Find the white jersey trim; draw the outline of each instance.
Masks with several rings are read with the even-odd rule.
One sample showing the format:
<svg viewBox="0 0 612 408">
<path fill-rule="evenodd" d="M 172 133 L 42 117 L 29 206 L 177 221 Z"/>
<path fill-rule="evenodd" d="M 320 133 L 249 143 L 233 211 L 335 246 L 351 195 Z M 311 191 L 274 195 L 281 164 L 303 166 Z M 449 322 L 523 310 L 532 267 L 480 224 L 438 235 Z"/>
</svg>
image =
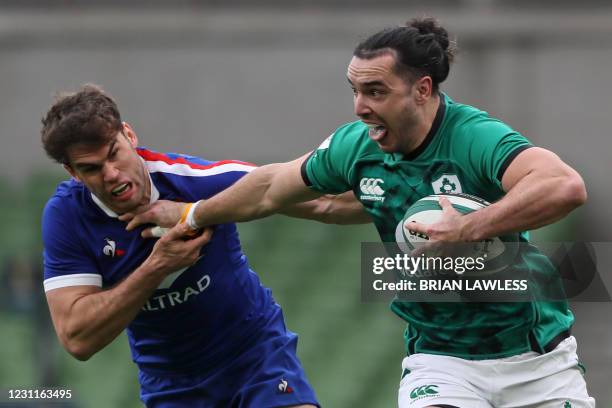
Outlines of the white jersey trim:
<svg viewBox="0 0 612 408">
<path fill-rule="evenodd" d="M 250 172 L 258 166 L 241 163 L 230 163 L 222 164 L 206 169 L 198 169 L 182 163 L 175 163 L 171 164 L 161 161 L 147 161 L 141 158 L 148 170 L 149 179 L 151 190 L 150 205 L 158 200 L 160 195 L 150 176 L 150 173 L 160 172 L 186 176 L 197 176 L 195 177 L 211 176 L 235 171 L 244 172 Z M 92 201 L 108 216 L 112 218 L 117 218 L 118 214 L 105 205 L 98 197 L 91 193 Z"/>
<path fill-rule="evenodd" d="M 70 275 L 65 275 L 49 278 L 44 280 L 44 288 L 45 292 L 56 289 L 64 287 L 75 286 L 95 286 L 102 287 L 102 276 L 98 274 L 72 274 Z"/>
<path fill-rule="evenodd" d="M 206 169 L 200 169 L 194 168 L 187 164 L 179 163 L 168 164 L 168 163 L 161 161 L 146 161 L 147 167 L 150 173 L 161 172 L 185 176 L 195 176 L 197 177 L 212 176 L 229 172 L 250 172 L 258 167 L 255 166 L 241 163 L 231 163 L 223 164 Z"/>
</svg>

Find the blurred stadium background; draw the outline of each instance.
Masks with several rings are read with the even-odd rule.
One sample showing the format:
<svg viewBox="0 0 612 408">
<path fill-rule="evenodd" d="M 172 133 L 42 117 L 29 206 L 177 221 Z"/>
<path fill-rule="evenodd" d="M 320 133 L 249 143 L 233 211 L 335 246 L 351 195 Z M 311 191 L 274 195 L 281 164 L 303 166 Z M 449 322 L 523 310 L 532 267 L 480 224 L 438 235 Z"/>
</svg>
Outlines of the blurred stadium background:
<svg viewBox="0 0 612 408">
<path fill-rule="evenodd" d="M 1 125 L 0 180 L 0 390 L 54 386 L 73 390 L 75 397 L 65 407 L 139 407 L 136 373 L 124 335 L 85 364 L 72 359 L 60 348 L 51 327 L 41 284 L 39 221 L 41 209 L 63 174 L 44 155 L 39 142 L 40 120 L 56 91 L 77 88 L 86 81 L 100 84 L 118 99 L 124 118 L 133 125 L 143 144 L 156 150 L 186 152 L 212 159 L 241 159 L 261 164 L 291 159 L 312 149 L 340 124 L 353 120 L 351 94 L 344 75 L 355 43 L 380 28 L 422 15 L 436 15 L 458 40 L 460 55 L 444 88 L 455 100 L 476 105 L 503 119 L 539 145 L 553 150 L 584 175 L 589 191 L 589 203 L 563 223 L 536 233 L 542 239 L 609 241 L 612 222 L 610 104 L 612 61 L 612 7 L 608 1 L 444 0 L 402 2 L 390 0 L 329 0 L 297 1 L 263 0 L 255 6 L 248 0 L 109 1 L 63 0 L 0 1 L 0 121 Z M 378 240 L 373 226 L 335 227 L 276 217 L 240 226 L 243 245 L 252 265 L 283 307 L 289 328 L 300 334 L 300 356 L 324 407 L 394 407 L 403 351 L 402 322 L 379 303 L 364 304 L 360 301 L 359 242 Z M 612 305 L 608 303 L 574 303 L 580 354 L 586 365 L 589 388 L 601 407 L 612 407 Z"/>
</svg>

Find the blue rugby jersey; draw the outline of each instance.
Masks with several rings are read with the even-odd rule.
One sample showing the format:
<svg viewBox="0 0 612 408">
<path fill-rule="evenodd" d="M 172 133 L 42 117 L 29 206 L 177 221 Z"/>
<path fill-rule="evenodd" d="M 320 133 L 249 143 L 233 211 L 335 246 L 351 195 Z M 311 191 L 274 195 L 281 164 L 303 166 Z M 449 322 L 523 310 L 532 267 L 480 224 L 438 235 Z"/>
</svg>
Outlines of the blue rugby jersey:
<svg viewBox="0 0 612 408">
<path fill-rule="evenodd" d="M 185 270 L 173 273 L 164 280 L 127 329 L 133 359 L 141 370 L 158 373 L 210 368 L 232 355 L 246 344 L 254 332 L 264 325 L 278 307 L 274 302 L 270 290 L 262 286 L 256 274 L 251 270 L 241 248 L 235 224 L 216 225 L 212 239 L 202 250 L 203 257 L 195 264 Z M 45 207 L 42 223 L 44 247 L 44 279 L 45 291 L 67 286 L 92 285 L 108 288 L 118 283 L 139 266 L 149 255 L 156 239 L 141 239 L 142 227 L 130 232 L 125 231 L 126 223 L 118 220 L 116 214 L 97 199 L 82 183 L 72 180 L 61 183 Z M 195 201 L 202 198 L 207 198 L 223 190 L 256 166 L 247 163 L 233 161 L 211 162 L 189 156 L 173 154 L 163 154 L 140 148 L 138 153 L 144 161 L 151 178 L 151 200 Z"/>
</svg>

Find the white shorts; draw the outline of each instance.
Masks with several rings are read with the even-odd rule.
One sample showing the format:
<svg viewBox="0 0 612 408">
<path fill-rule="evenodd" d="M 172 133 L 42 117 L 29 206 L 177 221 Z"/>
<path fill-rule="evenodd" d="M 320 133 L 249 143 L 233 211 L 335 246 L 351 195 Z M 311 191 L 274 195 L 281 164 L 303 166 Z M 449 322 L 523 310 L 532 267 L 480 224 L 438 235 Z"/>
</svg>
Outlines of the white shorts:
<svg viewBox="0 0 612 408">
<path fill-rule="evenodd" d="M 588 395 L 583 374 L 576 352 L 576 339 L 571 336 L 564 340 L 553 350 L 545 354 L 530 352 L 506 358 L 485 360 L 469 360 L 453 357 L 428 354 L 415 354 L 405 358 L 402 364 L 403 373 L 409 371 L 400 382 L 398 401 L 400 408 L 421 408 L 429 406 L 449 405 L 464 408 L 576 408 L 595 407 L 595 400 Z"/>
</svg>

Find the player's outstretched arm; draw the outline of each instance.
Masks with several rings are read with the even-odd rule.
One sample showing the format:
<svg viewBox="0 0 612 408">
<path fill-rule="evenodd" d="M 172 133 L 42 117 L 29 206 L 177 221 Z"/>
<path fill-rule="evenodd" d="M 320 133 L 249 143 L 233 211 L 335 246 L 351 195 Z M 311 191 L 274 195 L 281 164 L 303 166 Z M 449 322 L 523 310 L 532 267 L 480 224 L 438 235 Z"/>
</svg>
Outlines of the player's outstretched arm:
<svg viewBox="0 0 612 408">
<path fill-rule="evenodd" d="M 313 220 L 328 224 L 342 224 L 340 225 L 369 223 L 373 221 L 362 205 L 357 199 L 351 190 L 338 195 L 325 195 L 309 201 L 289 205 L 278 210 L 279 213 L 292 217 Z M 186 204 L 164 200 L 158 200 L 155 204 L 142 208 L 140 213 L 126 213 L 120 216 L 120 220 L 128 222 L 127 229 L 131 230 L 142 224 L 154 224 L 164 228 L 146 228 L 142 233 L 143 237 L 159 237 L 162 231 L 180 221 L 185 212 Z"/>
<path fill-rule="evenodd" d="M 171 230 L 156 243 L 149 257 L 132 273 L 124 280 L 113 288 L 105 290 L 95 286 L 77 286 L 60 288 L 48 291 L 46 295 L 55 329 L 60 341 L 66 350 L 79 360 L 86 360 L 113 340 L 125 329 L 167 275 L 182 268 L 190 266 L 198 260 L 200 250 L 211 238 L 212 230 L 206 229 L 202 235 L 190 240 L 184 240 L 184 236 L 189 230 L 186 225 L 179 225 Z"/>
<path fill-rule="evenodd" d="M 465 241 L 476 241 L 513 232 L 517 232 L 535 229 L 559 220 L 586 201 L 587 196 L 585 184 L 580 175 L 555 154 L 545 149 L 533 147 L 520 153 L 507 168 L 502 178 L 502 185 L 507 194 L 499 201 L 481 210 L 462 216 L 453 209 L 449 202 L 440 202 L 445 211 L 440 222 L 430 225 L 417 224 L 412 230 L 428 235 L 430 239 L 450 242 Z"/>
<path fill-rule="evenodd" d="M 198 205 L 193 215 L 195 224 L 202 226 L 238 221 L 247 221 L 264 217 L 272 214 L 292 204 L 311 200 L 322 195 L 309 189 L 305 184 L 301 175 L 301 166 L 303 157 L 290 162 L 266 165 L 256 169 L 225 190 Z"/>
<path fill-rule="evenodd" d="M 291 217 L 307 219 L 313 220 L 329 224 L 360 224 L 373 222 L 371 218 L 363 206 L 357 199 L 351 190 L 341 194 L 335 195 L 326 194 L 313 200 L 298 203 L 287 206 L 279 210 L 280 213 Z M 303 162 L 308 159 L 312 152 L 309 152 L 296 160 L 300 165 L 300 173 Z"/>
<path fill-rule="evenodd" d="M 295 204 L 280 210 L 281 214 L 293 217 L 313 220 L 329 224 L 343 224 L 341 225 L 371 223 L 372 219 L 366 211 L 363 206 L 356 198 L 352 190 L 338 195 L 325 195 L 314 200 L 302 203 Z"/>
<path fill-rule="evenodd" d="M 120 219 L 128 222 L 126 229 L 131 230 L 142 224 L 153 224 L 165 227 L 175 225 L 179 220 L 187 218 L 198 227 L 231 222 L 247 221 L 265 217 L 291 205 L 302 202 L 312 200 L 323 195 L 308 188 L 301 177 L 301 166 L 304 156 L 290 162 L 265 165 L 254 170 L 239 180 L 235 184 L 207 200 L 199 202 L 196 209 L 190 213 L 186 210 L 189 204 L 164 201 L 155 203 L 149 208 L 139 214 L 123 214 Z M 190 217 L 184 217 L 188 212 Z"/>
</svg>

